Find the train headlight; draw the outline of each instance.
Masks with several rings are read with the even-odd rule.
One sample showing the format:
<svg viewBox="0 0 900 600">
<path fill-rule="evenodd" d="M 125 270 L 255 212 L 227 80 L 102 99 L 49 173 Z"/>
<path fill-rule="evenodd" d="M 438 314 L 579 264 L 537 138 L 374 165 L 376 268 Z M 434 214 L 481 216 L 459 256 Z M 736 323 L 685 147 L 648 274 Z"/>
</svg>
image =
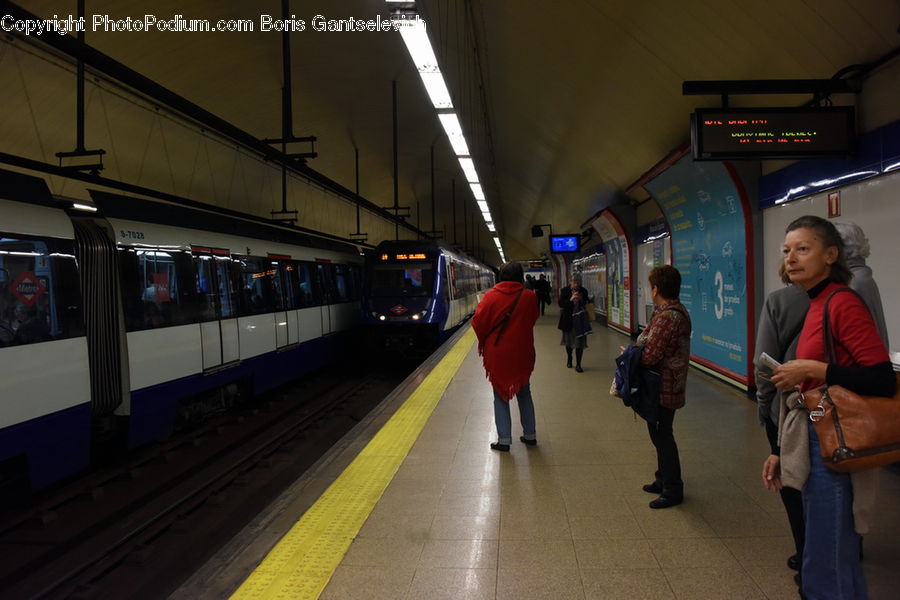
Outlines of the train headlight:
<svg viewBox="0 0 900 600">
<path fill-rule="evenodd" d="M 411 320 L 417 320 L 421 317 L 420 316 L 419 314 L 413 314 L 411 318 L 413 319 Z"/>
<path fill-rule="evenodd" d="M 378 319 L 381 321 L 385 321 L 386 320 L 386 316 L 384 315 L 378 315 Z"/>
<path fill-rule="evenodd" d="M 427 313 L 427 312 L 428 311 L 424 310 L 414 314 L 410 316 L 412 320 L 419 320 L 423 318 Z"/>
</svg>

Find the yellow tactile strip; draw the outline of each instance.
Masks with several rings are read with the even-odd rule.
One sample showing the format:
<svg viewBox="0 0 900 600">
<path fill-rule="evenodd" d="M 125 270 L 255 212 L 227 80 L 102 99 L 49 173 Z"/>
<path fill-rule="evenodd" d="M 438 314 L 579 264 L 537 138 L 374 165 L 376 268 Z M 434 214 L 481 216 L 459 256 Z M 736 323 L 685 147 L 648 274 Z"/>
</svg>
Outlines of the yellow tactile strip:
<svg viewBox="0 0 900 600">
<path fill-rule="evenodd" d="M 271 551 L 257 568 L 230 598 L 237 600 L 288 599 L 293 600 L 316 599 L 325 587 L 353 540 L 408 453 L 475 340 L 472 329 L 466 332 L 348 467 Z"/>
</svg>

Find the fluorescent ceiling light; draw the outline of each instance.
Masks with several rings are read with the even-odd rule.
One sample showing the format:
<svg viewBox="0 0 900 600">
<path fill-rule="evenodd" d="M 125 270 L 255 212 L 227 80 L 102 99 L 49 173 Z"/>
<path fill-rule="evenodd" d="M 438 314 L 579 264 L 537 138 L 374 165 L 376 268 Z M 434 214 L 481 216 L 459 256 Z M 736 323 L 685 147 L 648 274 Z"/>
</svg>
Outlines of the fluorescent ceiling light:
<svg viewBox="0 0 900 600">
<path fill-rule="evenodd" d="M 489 211 L 490 210 L 486 210 L 482 212 L 482 216 L 485 222 L 493 222 L 493 219 Z"/>
<path fill-rule="evenodd" d="M 421 71 L 419 73 L 431 101 L 436 109 L 452 109 L 453 106 L 449 91 L 440 72 L 427 72 Z"/>
<path fill-rule="evenodd" d="M 494 226 L 493 222 L 486 222 L 487 226 L 490 232 L 495 232 L 496 230 L 495 226 Z"/>
<path fill-rule="evenodd" d="M 442 125 L 447 135 L 451 145 L 456 155 L 469 155 L 468 148 L 458 119 L 456 113 L 439 113 L 438 115 Z"/>
<path fill-rule="evenodd" d="M 80 203 L 73 203 L 71 208 L 84 211 L 96 212 L 98 209 L 94 206 L 89 205 Z"/>
<path fill-rule="evenodd" d="M 477 183 L 470 183 L 470 187 L 476 200 L 480 201 L 485 200 L 485 196 L 481 184 Z"/>
<path fill-rule="evenodd" d="M 460 156 L 458 159 L 461 167 L 469 183 L 478 183 L 479 181 L 477 173 L 475 169 L 474 161 L 469 157 Z"/>
<path fill-rule="evenodd" d="M 425 21 L 409 19 L 401 22 L 399 27 L 399 31 L 404 42 L 412 58 L 415 68 L 420 72 L 428 72 L 439 73 L 438 64 L 426 31 Z"/>
<path fill-rule="evenodd" d="M 493 237 L 493 240 L 495 244 L 499 249 L 501 246 L 500 242 L 499 237 Z"/>
<path fill-rule="evenodd" d="M 489 208 L 487 202 L 483 200 L 478 200 L 477 203 L 479 208 L 482 213 L 488 212 Z"/>
</svg>

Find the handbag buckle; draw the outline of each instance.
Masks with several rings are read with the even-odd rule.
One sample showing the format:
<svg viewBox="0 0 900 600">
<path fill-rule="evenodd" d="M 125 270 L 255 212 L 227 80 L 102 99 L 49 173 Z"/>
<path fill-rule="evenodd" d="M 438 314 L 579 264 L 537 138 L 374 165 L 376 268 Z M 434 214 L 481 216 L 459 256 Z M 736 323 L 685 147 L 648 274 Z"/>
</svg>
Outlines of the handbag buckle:
<svg viewBox="0 0 900 600">
<path fill-rule="evenodd" d="M 810 411 L 809 415 L 809 419 L 813 422 L 818 422 L 824 418 L 825 414 L 825 409 L 824 405 L 822 401 L 820 401 L 815 409 Z"/>
</svg>

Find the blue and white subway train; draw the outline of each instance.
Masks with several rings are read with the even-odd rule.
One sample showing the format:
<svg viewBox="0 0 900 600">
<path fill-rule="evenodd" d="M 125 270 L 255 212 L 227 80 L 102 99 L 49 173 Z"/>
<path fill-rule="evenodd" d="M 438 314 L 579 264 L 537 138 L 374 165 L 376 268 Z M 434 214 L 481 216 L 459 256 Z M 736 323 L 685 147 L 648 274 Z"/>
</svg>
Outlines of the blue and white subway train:
<svg viewBox="0 0 900 600">
<path fill-rule="evenodd" d="M 221 390 L 262 392 L 341 357 L 360 321 L 362 255 L 356 245 L 209 210 L 91 191 L 97 213 L 82 213 L 51 197 L 43 179 L 0 170 L 0 483 L 25 482 L 34 491 L 88 466 L 92 445 L 103 435 L 120 440 L 131 448 L 170 435 L 177 419 L 197 412 L 199 400 Z"/>
<path fill-rule="evenodd" d="M 441 241 L 424 240 L 420 241 L 384 241 L 374 250 L 367 253 L 364 283 L 363 318 L 367 325 L 370 342 L 380 348 L 403 353 L 430 353 L 472 315 L 483 294 L 492 287 L 495 281 L 494 271 Z"/>
</svg>

